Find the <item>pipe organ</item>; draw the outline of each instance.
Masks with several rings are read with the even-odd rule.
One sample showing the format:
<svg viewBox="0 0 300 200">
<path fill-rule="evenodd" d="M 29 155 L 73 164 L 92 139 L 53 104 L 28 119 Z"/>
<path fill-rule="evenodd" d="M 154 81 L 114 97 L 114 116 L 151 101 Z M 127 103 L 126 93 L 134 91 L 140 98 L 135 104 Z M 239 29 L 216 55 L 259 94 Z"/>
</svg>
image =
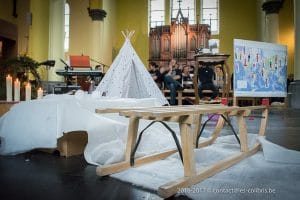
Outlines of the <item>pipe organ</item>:
<svg viewBox="0 0 300 200">
<path fill-rule="evenodd" d="M 195 65 L 194 57 L 196 48 L 208 48 L 208 41 L 210 38 L 210 26 L 206 24 L 189 24 L 187 17 L 183 17 L 180 9 L 177 16 L 171 20 L 171 25 L 157 26 L 150 29 L 149 38 L 149 62 L 153 61 L 157 63 L 158 65 L 163 66 L 167 65 L 171 59 L 176 59 L 180 64 Z"/>
</svg>

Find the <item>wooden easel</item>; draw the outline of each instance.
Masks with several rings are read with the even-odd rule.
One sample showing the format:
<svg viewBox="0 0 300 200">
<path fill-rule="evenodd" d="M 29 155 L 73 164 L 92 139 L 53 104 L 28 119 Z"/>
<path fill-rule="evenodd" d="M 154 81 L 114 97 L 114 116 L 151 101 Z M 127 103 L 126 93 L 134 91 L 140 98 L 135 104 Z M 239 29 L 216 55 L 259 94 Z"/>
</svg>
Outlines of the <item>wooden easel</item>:
<svg viewBox="0 0 300 200">
<path fill-rule="evenodd" d="M 178 151 L 182 158 L 184 169 L 184 177 L 165 184 L 159 187 L 158 193 L 161 197 L 166 198 L 176 194 L 179 189 L 191 186 L 237 163 L 245 158 L 254 154 L 259 150 L 260 146 L 258 142 L 251 148 L 248 147 L 247 138 L 247 130 L 245 116 L 249 116 L 252 110 L 262 110 L 262 115 L 260 128 L 258 134 L 264 137 L 268 116 L 268 106 L 231 107 L 220 105 L 194 105 L 192 106 L 179 106 L 163 107 L 141 108 L 97 109 L 96 112 L 100 114 L 105 113 L 117 112 L 121 115 L 129 118 L 128 136 L 124 161 L 110 165 L 98 166 L 96 171 L 98 176 L 104 176 L 122 171 L 130 168 L 135 167 L 151 162 L 163 159 Z M 235 155 L 231 156 L 212 165 L 201 171 L 197 171 L 194 156 L 194 148 L 201 148 L 212 144 L 220 134 L 225 122 L 224 117 L 219 117 L 219 120 L 211 137 L 205 140 L 197 145 L 196 143 L 201 127 L 201 123 L 202 116 L 208 114 L 217 114 L 225 116 L 236 116 L 239 128 L 239 139 L 241 152 Z M 135 159 L 134 154 L 140 139 L 137 140 L 138 134 L 139 119 L 153 120 L 157 122 L 175 122 L 179 123 L 180 128 L 181 144 L 178 148 Z"/>
</svg>

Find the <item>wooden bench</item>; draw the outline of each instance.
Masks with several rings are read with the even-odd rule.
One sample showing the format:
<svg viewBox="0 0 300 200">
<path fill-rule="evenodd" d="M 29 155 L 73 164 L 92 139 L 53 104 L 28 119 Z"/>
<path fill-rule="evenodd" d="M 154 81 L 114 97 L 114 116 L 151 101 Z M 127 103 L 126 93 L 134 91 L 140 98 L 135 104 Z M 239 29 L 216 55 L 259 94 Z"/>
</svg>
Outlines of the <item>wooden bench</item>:
<svg viewBox="0 0 300 200">
<path fill-rule="evenodd" d="M 178 102 L 177 104 L 180 105 L 184 104 L 183 103 L 184 98 L 188 96 L 189 97 L 194 100 L 195 98 L 194 94 L 194 89 L 183 89 L 185 90 L 177 91 L 177 96 L 176 98 Z M 161 91 L 163 92 L 163 93 L 165 97 L 169 100 L 170 98 L 170 90 L 166 89 Z"/>
<path fill-rule="evenodd" d="M 196 98 L 195 91 L 194 89 L 185 89 L 181 91 L 177 91 L 177 96 L 176 98 L 178 102 L 178 105 L 183 105 L 183 100 L 186 98 L 188 98 L 194 101 L 195 101 Z M 170 90 L 164 89 L 166 90 L 162 90 L 162 91 L 164 95 L 167 99 L 170 99 L 169 92 L 170 94 Z M 228 101 L 232 102 L 231 101 L 233 100 L 232 95 L 233 95 L 233 91 L 231 89 L 229 92 L 229 96 Z M 203 94 L 212 94 L 212 91 L 210 90 L 202 90 Z M 199 104 L 208 103 L 209 103 L 208 101 L 206 102 L 199 100 Z M 223 90 L 221 88 L 219 91 L 219 94 L 222 94 L 223 92 Z"/>
<path fill-rule="evenodd" d="M 134 167 L 138 166 L 165 158 L 178 151 L 182 158 L 184 169 L 184 177 L 165 184 L 159 187 L 158 193 L 161 197 L 166 198 L 176 194 L 179 189 L 191 186 L 237 163 L 245 158 L 254 154 L 259 150 L 260 146 L 258 142 L 251 148 L 248 147 L 247 138 L 247 130 L 245 116 L 249 116 L 252 110 L 262 110 L 261 124 L 259 131 L 259 136 L 264 136 L 268 117 L 268 107 L 264 106 L 238 107 L 231 107 L 220 105 L 194 105 L 190 106 L 176 106 L 144 108 L 96 109 L 96 113 L 104 113 L 117 112 L 122 116 L 129 118 L 128 136 L 124 161 L 110 165 L 98 166 L 96 172 L 100 176 L 104 176 L 122 171 Z M 194 155 L 194 148 L 201 148 L 212 144 L 220 134 L 225 122 L 226 117 L 220 117 L 213 133 L 211 137 L 197 144 L 200 132 L 202 116 L 208 114 L 218 114 L 222 116 L 236 116 L 238 121 L 239 131 L 240 148 L 241 152 L 231 156 L 212 165 L 203 170 L 197 172 Z M 153 120 L 155 122 L 176 122 L 180 125 L 181 147 L 171 131 L 178 149 L 172 149 L 159 153 L 138 158 L 134 156 L 142 134 L 138 134 L 139 119 Z"/>
</svg>

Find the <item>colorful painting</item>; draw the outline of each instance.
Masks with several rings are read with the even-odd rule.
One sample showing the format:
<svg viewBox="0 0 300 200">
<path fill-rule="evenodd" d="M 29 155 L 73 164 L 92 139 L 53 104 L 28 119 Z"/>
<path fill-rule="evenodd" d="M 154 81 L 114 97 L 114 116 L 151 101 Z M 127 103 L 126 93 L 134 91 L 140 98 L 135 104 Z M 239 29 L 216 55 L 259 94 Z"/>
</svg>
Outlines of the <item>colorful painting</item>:
<svg viewBox="0 0 300 200">
<path fill-rule="evenodd" d="M 286 97 L 287 93 L 287 46 L 269 43 L 235 39 L 234 42 L 234 79 L 233 77 L 234 85 L 234 96 L 239 97 Z"/>
</svg>

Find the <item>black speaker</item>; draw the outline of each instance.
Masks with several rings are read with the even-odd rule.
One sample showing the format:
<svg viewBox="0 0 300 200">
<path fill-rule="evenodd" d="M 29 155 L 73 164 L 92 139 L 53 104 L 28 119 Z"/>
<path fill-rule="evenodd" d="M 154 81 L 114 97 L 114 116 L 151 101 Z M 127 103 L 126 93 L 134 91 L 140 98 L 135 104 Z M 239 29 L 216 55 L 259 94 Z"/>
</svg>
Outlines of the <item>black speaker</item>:
<svg viewBox="0 0 300 200">
<path fill-rule="evenodd" d="M 79 87 L 81 86 L 68 85 L 70 86 L 55 86 L 53 89 L 53 93 L 56 94 L 63 94 L 67 93 L 71 91 L 75 91 L 81 88 Z"/>
</svg>

